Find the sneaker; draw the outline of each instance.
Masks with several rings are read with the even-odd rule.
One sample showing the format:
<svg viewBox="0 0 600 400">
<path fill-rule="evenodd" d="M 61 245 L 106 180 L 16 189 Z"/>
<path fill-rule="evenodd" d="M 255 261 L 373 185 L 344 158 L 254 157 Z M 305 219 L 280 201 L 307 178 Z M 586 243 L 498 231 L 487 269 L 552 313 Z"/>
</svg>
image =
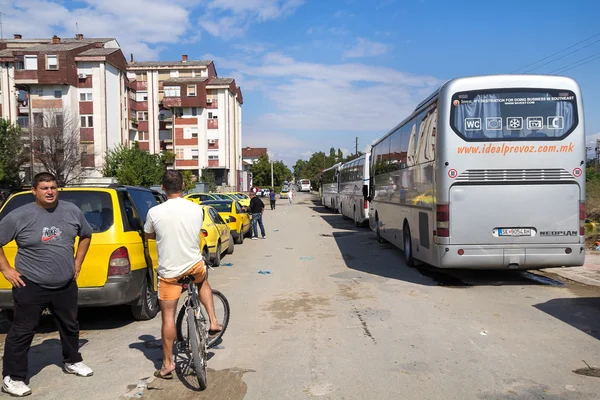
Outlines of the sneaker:
<svg viewBox="0 0 600 400">
<path fill-rule="evenodd" d="M 79 362 L 75 363 L 65 363 L 63 370 L 67 373 L 74 374 L 79 376 L 86 377 L 93 375 L 93 370 L 82 362 Z"/>
<path fill-rule="evenodd" d="M 6 376 L 3 380 L 2 391 L 12 396 L 19 397 L 23 397 L 31 394 L 32 392 L 30 388 L 22 381 L 18 381 L 12 380 L 10 376 Z"/>
<path fill-rule="evenodd" d="M 252 237 L 251 240 L 258 240 L 258 237 Z"/>
<path fill-rule="evenodd" d="M 266 235 L 261 237 L 263 238 L 261 239 L 266 239 Z"/>
</svg>

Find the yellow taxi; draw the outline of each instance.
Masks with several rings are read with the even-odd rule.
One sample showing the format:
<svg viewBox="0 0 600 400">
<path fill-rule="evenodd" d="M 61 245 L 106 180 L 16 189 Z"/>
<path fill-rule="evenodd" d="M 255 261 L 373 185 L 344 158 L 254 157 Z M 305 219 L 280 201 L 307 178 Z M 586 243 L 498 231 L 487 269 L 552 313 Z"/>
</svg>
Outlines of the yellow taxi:
<svg viewBox="0 0 600 400">
<path fill-rule="evenodd" d="M 242 244 L 246 235 L 250 232 L 251 226 L 251 215 L 244 211 L 238 201 L 226 200 L 217 200 L 213 201 L 207 201 L 202 203 L 202 205 L 209 205 L 217 210 L 222 219 L 228 223 L 231 235 L 236 244 Z"/>
<path fill-rule="evenodd" d="M 282 190 L 280 193 L 280 199 L 287 199 L 288 197 L 288 191 L 286 190 Z"/>
<path fill-rule="evenodd" d="M 204 212 L 204 216 L 201 233 L 206 242 L 206 250 L 203 250 L 203 256 L 211 261 L 214 266 L 219 266 L 223 252 L 231 255 L 234 251 L 234 244 L 231 236 L 230 229 L 226 221 L 221 217 L 216 209 L 210 205 L 200 204 Z"/>
<path fill-rule="evenodd" d="M 247 194 L 240 192 L 231 192 L 225 194 L 231 195 L 235 197 L 242 207 L 249 207 L 250 205 L 250 198 Z"/>
<path fill-rule="evenodd" d="M 113 186 L 109 187 L 75 187 L 59 188 L 58 201 L 71 202 L 79 207 L 93 230 L 91 244 L 77 280 L 78 288 L 78 306 L 83 307 L 91 307 L 121 305 L 128 305 L 131 309 L 134 319 L 145 320 L 154 318 L 159 310 L 157 295 L 157 276 L 158 258 L 155 240 L 144 238 L 143 227 L 149 209 L 158 204 L 157 194 L 147 188 L 128 186 Z M 0 220 L 11 211 L 35 200 L 30 191 L 15 193 L 5 202 L 0 210 Z M 12 286 L 0 273 L 0 308 L 9 312 L 13 310 Z M 13 269 L 17 250 L 16 242 L 12 241 L 2 248 Z"/>
<path fill-rule="evenodd" d="M 216 199 L 212 194 L 204 193 L 191 193 L 186 195 L 185 194 L 184 198 L 192 201 L 198 204 L 203 201 L 211 200 L 215 200 Z"/>
</svg>

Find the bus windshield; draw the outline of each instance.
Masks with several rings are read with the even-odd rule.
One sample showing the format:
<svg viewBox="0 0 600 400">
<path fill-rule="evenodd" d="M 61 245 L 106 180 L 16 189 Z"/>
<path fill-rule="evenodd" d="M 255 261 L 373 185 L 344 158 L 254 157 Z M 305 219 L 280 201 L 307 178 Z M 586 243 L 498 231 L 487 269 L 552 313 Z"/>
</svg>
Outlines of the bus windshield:
<svg viewBox="0 0 600 400">
<path fill-rule="evenodd" d="M 486 90 L 462 92 L 454 94 L 452 98 L 451 125 L 454 131 L 466 141 L 520 141 L 543 140 L 557 140 L 564 139 L 574 130 L 578 123 L 576 100 L 575 94 L 569 90 L 533 89 L 512 89 L 508 90 Z"/>
</svg>

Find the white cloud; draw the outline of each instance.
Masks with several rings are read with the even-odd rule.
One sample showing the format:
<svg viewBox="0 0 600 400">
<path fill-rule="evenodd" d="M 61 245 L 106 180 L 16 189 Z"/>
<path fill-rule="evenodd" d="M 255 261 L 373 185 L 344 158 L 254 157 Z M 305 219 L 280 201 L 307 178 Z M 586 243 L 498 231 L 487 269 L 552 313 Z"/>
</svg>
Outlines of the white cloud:
<svg viewBox="0 0 600 400">
<path fill-rule="evenodd" d="M 213 36 L 217 36 L 227 40 L 236 37 L 242 36 L 245 32 L 253 23 L 273 20 L 286 17 L 294 13 L 296 9 L 302 5 L 304 0 L 208 0 L 205 2 L 206 8 L 206 12 L 199 20 L 200 25 Z"/>
<path fill-rule="evenodd" d="M 382 55 L 387 53 L 391 48 L 391 46 L 383 43 L 370 41 L 366 39 L 359 37 L 355 46 L 348 50 L 344 53 L 344 57 L 349 58 L 360 58 L 365 57 Z"/>
<path fill-rule="evenodd" d="M 3 18 L 4 32 L 21 33 L 26 38 L 50 37 L 55 34 L 61 37 L 72 37 L 77 33 L 82 33 L 87 37 L 116 37 L 126 54 L 132 52 L 138 60 L 156 59 L 163 48 L 171 43 L 183 40 L 197 41 L 200 36 L 189 34 L 189 19 L 192 8 L 199 1 L 185 0 L 172 0 L 168 2 L 156 0 L 87 0 L 76 3 L 77 7 L 67 9 L 62 0 L 3 0 L 1 9 L 6 14 Z"/>
</svg>

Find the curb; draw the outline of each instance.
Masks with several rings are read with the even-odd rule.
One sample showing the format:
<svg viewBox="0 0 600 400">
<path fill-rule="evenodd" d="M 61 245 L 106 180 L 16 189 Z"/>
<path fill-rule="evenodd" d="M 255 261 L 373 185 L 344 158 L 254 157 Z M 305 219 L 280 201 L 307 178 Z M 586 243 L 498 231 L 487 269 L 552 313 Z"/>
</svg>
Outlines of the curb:
<svg viewBox="0 0 600 400">
<path fill-rule="evenodd" d="M 581 268 L 578 272 L 585 267 L 571 267 L 569 268 L 556 268 L 542 269 L 543 272 L 558 275 L 567 279 L 580 283 L 591 286 L 595 286 L 600 287 L 600 274 L 598 274 L 598 279 L 588 277 L 574 271 L 569 271 L 569 269 L 574 268 Z"/>
</svg>

